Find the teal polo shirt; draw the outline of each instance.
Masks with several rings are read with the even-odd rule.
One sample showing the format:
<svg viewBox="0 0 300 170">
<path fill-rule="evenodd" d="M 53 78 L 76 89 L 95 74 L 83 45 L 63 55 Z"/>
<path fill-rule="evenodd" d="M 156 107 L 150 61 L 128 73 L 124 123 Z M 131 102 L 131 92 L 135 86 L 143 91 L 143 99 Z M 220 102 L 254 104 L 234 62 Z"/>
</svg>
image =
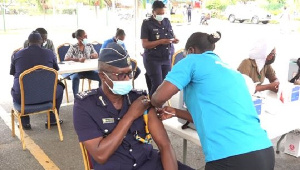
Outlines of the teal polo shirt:
<svg viewBox="0 0 300 170">
<path fill-rule="evenodd" d="M 178 62 L 167 75 L 165 80 L 173 84 L 179 89 L 184 91 L 184 100 L 188 109 L 191 114 L 198 134 L 200 138 L 206 162 L 217 160 L 233 156 L 267 148 L 273 145 L 268 138 L 266 132 L 261 128 L 259 119 L 244 79 L 242 75 L 236 70 L 231 68 L 220 59 L 216 54 L 210 51 L 200 54 L 190 54 L 185 58 Z"/>
</svg>

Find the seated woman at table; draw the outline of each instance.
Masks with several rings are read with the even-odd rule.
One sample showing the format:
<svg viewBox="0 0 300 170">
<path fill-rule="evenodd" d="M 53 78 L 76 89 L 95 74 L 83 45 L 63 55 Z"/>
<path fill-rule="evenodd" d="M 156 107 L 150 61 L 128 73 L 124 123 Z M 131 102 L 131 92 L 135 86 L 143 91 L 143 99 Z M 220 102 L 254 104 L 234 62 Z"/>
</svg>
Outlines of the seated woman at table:
<svg viewBox="0 0 300 170">
<path fill-rule="evenodd" d="M 87 36 L 87 35 L 84 30 L 79 29 L 74 33 L 72 33 L 72 37 L 77 39 L 78 41 L 79 42 L 71 46 L 65 56 L 65 61 L 83 62 L 87 59 L 94 59 L 98 58 L 98 54 L 97 53 L 92 45 L 93 44 L 88 43 Z M 98 81 L 100 87 L 101 81 L 97 71 L 86 71 L 84 72 L 80 72 L 71 74 L 70 77 L 72 81 L 72 86 L 74 97 L 78 92 L 79 88 L 79 84 L 80 78 L 87 78 L 89 79 Z"/>
<path fill-rule="evenodd" d="M 276 51 L 275 47 L 272 42 L 268 41 L 265 39 L 258 39 L 260 40 L 256 41 L 249 53 L 249 58 L 243 60 L 239 66 L 238 69 L 241 73 L 246 75 L 250 77 L 253 81 L 255 83 L 259 83 L 256 87 L 256 91 L 260 91 L 269 90 L 273 91 L 277 93 L 279 85 L 279 81 L 276 76 L 275 72 L 271 65 L 275 60 L 276 55 Z M 262 85 L 264 81 L 266 77 L 268 79 L 270 83 Z"/>
<path fill-rule="evenodd" d="M 240 73 L 223 62 L 219 56 L 212 51 L 215 49 L 215 44 L 221 37 L 221 33 L 208 34 L 206 33 L 196 32 L 191 35 L 187 41 L 185 48 L 187 56 L 175 65 L 167 75 L 164 81 L 153 94 L 151 100 L 151 104 L 156 107 L 160 107 L 168 100 L 179 91 L 183 89 L 184 95 L 184 100 L 188 111 L 168 107 L 164 107 L 160 112 L 161 118 L 166 119 L 175 116 L 189 121 L 194 122 L 201 142 L 206 161 L 205 170 L 222 170 L 226 169 L 235 170 L 270 170 L 274 169 L 274 152 L 271 141 L 268 139 L 267 134 L 260 126 L 260 122 L 244 79 Z"/>
<path fill-rule="evenodd" d="M 124 45 L 124 40 L 126 35 L 124 30 L 119 28 L 117 28 L 116 35 L 113 37 L 109 39 L 105 40 L 101 47 L 100 51 L 104 48 L 106 48 L 108 44 L 114 42 L 122 46 L 125 51 L 127 51 L 126 48 L 125 43 Z M 137 67 L 135 72 L 134 75 L 134 79 L 136 79 L 139 75 L 141 71 L 139 67 Z M 133 62 L 132 65 L 133 67 Z"/>
</svg>

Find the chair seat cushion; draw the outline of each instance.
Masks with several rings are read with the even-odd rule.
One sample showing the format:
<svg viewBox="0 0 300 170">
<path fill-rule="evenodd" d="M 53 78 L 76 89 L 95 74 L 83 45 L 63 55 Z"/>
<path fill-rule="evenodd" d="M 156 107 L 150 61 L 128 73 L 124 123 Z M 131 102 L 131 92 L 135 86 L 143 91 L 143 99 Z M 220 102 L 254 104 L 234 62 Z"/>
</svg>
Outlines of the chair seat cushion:
<svg viewBox="0 0 300 170">
<path fill-rule="evenodd" d="M 45 103 L 37 104 L 29 105 L 25 105 L 25 114 L 30 113 L 37 112 L 45 110 L 51 109 L 53 106 L 52 102 L 47 102 Z M 13 104 L 15 109 L 19 111 L 20 113 L 21 111 L 21 104 L 14 102 Z"/>
</svg>

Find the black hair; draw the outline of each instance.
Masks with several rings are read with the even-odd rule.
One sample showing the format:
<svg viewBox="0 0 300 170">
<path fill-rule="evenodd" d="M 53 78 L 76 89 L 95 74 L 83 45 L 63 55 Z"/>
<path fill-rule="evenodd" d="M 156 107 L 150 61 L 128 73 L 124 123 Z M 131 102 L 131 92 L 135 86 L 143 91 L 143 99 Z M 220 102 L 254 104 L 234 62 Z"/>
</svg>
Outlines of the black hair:
<svg viewBox="0 0 300 170">
<path fill-rule="evenodd" d="M 125 36 L 126 35 L 123 29 L 117 28 L 116 34 L 116 38 L 118 36 Z"/>
<path fill-rule="evenodd" d="M 186 52 L 189 48 L 193 47 L 194 48 L 198 48 L 201 52 L 210 51 L 214 50 L 215 48 L 215 43 L 221 39 L 221 33 L 217 31 L 216 33 L 210 34 L 199 32 L 193 33 L 189 38 L 186 43 L 185 48 Z"/>
<path fill-rule="evenodd" d="M 85 31 L 81 29 L 78 29 L 76 32 L 72 33 L 72 37 L 75 38 L 82 37 Z"/>
<path fill-rule="evenodd" d="M 42 34 L 47 34 L 47 31 L 43 28 L 37 28 L 35 31 L 39 32 L 42 36 Z"/>
<path fill-rule="evenodd" d="M 158 8 L 165 8 L 165 4 L 161 1 L 157 0 L 158 1 L 154 1 L 152 5 L 152 9 L 153 11 L 157 9 Z"/>
<path fill-rule="evenodd" d="M 28 38 L 28 42 L 31 44 L 40 44 L 42 39 L 41 35 L 38 31 L 34 30 L 35 31 L 32 31 Z"/>
</svg>

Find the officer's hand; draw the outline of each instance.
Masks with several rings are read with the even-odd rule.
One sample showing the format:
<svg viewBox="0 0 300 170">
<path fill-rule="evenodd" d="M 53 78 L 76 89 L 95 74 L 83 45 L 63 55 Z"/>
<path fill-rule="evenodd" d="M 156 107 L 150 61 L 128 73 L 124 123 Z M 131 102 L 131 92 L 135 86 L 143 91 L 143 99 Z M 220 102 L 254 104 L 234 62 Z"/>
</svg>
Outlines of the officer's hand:
<svg viewBox="0 0 300 170">
<path fill-rule="evenodd" d="M 81 58 L 80 57 L 79 62 L 82 62 L 82 64 L 85 60 L 85 58 Z"/>
<path fill-rule="evenodd" d="M 174 38 L 172 42 L 176 44 L 179 42 L 179 39 L 175 38 L 175 40 Z"/>
<path fill-rule="evenodd" d="M 142 114 L 143 116 L 144 111 L 150 107 L 150 100 L 146 97 L 148 96 L 141 96 L 133 102 L 129 109 L 127 113 L 131 115 L 129 116 L 134 120 L 141 116 Z"/>
<path fill-rule="evenodd" d="M 279 84 L 281 83 L 277 82 L 273 82 L 269 84 L 269 90 L 270 90 L 277 93 L 278 92 Z"/>
<path fill-rule="evenodd" d="M 160 40 L 160 44 L 168 44 L 172 43 L 172 39 L 160 39 L 159 42 Z"/>
<path fill-rule="evenodd" d="M 159 118 L 159 119 L 164 120 L 171 118 L 176 116 L 176 109 L 169 106 L 165 106 L 164 108 L 158 108 L 157 110 L 157 114 Z"/>
</svg>

